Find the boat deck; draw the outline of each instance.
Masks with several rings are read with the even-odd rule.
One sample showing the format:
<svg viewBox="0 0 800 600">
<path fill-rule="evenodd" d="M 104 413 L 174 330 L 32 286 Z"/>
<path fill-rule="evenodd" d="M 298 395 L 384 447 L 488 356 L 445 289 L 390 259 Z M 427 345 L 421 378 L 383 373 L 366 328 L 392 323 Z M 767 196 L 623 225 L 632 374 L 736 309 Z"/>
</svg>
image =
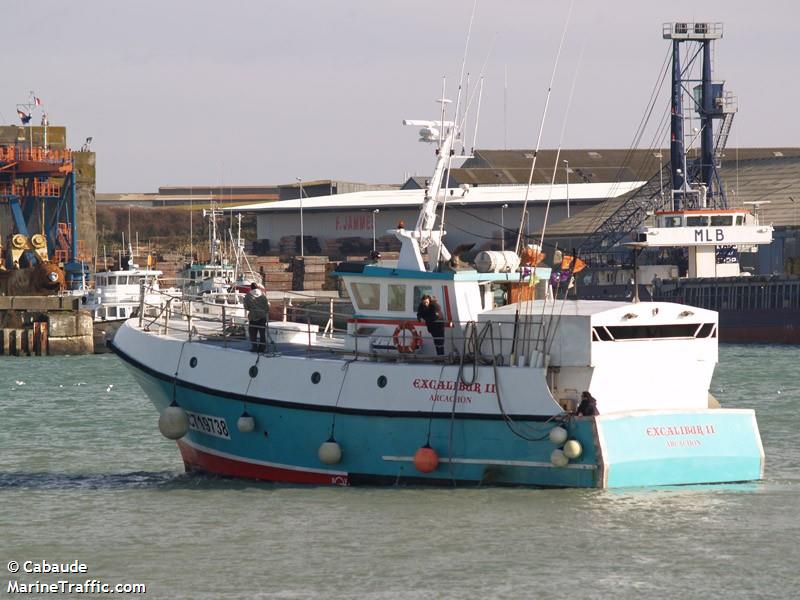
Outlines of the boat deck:
<svg viewBox="0 0 800 600">
<path fill-rule="evenodd" d="M 267 350 L 261 354 L 267 356 L 275 355 L 334 360 L 345 362 L 356 360 L 416 363 L 458 363 L 458 357 L 449 355 L 442 356 L 423 354 L 405 354 L 401 355 L 377 353 L 369 350 L 368 341 L 364 340 L 363 349 L 359 343 L 358 353 L 346 347 L 345 334 L 335 334 L 332 338 L 318 333 L 309 343 L 285 342 L 269 342 Z M 217 322 L 196 322 L 197 326 L 191 336 L 183 327 L 169 327 L 169 337 L 183 341 L 189 340 L 196 343 L 255 354 L 251 349 L 252 345 L 249 339 L 240 333 L 223 335 Z M 155 330 L 155 324 L 151 323 L 147 329 Z"/>
<path fill-rule="evenodd" d="M 277 354 L 321 358 L 337 358 L 342 357 L 343 361 L 348 355 L 352 358 L 353 354 L 349 352 L 345 354 L 343 339 L 319 339 L 310 346 L 301 344 L 282 342 L 269 342 L 267 350 L 262 354 L 271 355 Z M 238 336 L 205 336 L 192 340 L 199 343 L 236 350 L 255 353 L 251 351 L 252 344 L 249 339 Z"/>
</svg>

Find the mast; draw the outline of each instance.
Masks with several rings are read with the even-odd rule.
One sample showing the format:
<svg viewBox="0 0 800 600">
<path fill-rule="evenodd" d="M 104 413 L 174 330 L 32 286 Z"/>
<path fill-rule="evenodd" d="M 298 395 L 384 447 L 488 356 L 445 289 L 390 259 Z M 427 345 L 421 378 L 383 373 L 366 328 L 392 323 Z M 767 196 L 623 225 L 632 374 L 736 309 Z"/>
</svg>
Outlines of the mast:
<svg viewBox="0 0 800 600">
<path fill-rule="evenodd" d="M 219 252 L 220 241 L 218 237 L 216 217 L 222 214 L 221 210 L 215 207 L 214 202 L 212 197 L 211 204 L 211 209 L 203 209 L 203 216 L 209 218 L 209 232 L 210 260 L 210 264 L 222 264 L 222 258 Z"/>
<path fill-rule="evenodd" d="M 437 158 L 432 176 L 425 189 L 423 201 L 414 230 L 408 230 L 398 224 L 396 229 L 390 230 L 402 243 L 398 267 L 412 270 L 433 271 L 438 267 L 437 257 L 442 260 L 449 260 L 451 256 L 441 240 L 446 232 L 435 228 L 438 207 L 445 201 L 441 189 L 448 160 L 453 152 L 453 145 L 457 135 L 456 125 L 451 121 L 404 120 L 402 125 L 413 126 L 420 126 L 420 141 L 430 143 L 442 140 L 436 151 Z M 422 254 L 426 249 L 428 254 L 427 266 L 423 259 Z M 440 99 L 443 105 L 450 100 Z"/>
</svg>

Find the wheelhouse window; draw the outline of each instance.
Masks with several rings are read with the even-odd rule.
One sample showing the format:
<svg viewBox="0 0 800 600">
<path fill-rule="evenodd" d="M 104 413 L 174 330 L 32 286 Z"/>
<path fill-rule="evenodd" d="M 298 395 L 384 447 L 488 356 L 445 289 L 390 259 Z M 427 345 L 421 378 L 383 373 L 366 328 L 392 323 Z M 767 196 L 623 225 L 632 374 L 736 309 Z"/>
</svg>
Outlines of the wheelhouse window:
<svg viewBox="0 0 800 600">
<path fill-rule="evenodd" d="M 389 311 L 406 311 L 406 285 L 389 284 L 388 286 L 387 307 Z"/>
<path fill-rule="evenodd" d="M 744 216 L 742 215 L 737 215 L 736 218 L 736 225 L 739 226 L 743 225 L 744 223 Z"/>
<path fill-rule="evenodd" d="M 733 221 L 733 215 L 712 215 L 710 219 L 711 225 L 716 227 L 731 226 Z"/>
<path fill-rule="evenodd" d="M 432 286 L 419 285 L 421 286 L 414 286 L 413 291 L 413 307 L 415 311 L 420 303 L 423 296 L 427 295 L 431 296 L 434 295 Z"/>
<path fill-rule="evenodd" d="M 380 288 L 379 284 L 371 283 L 363 283 L 355 282 L 351 285 L 354 298 L 359 309 L 366 310 L 378 310 L 380 306 Z"/>
<path fill-rule="evenodd" d="M 675 227 L 682 227 L 682 216 L 665 216 L 664 219 L 664 227 L 670 228 Z"/>
<path fill-rule="evenodd" d="M 706 215 L 700 215 L 698 216 L 686 216 L 686 222 L 687 226 L 709 226 L 709 217 Z"/>
</svg>

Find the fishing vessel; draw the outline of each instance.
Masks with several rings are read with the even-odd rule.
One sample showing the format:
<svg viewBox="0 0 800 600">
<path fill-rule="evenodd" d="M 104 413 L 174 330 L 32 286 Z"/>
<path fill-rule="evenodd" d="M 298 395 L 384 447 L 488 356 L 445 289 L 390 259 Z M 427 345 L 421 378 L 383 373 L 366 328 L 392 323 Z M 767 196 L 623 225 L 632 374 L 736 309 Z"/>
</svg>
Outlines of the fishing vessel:
<svg viewBox="0 0 800 600">
<path fill-rule="evenodd" d="M 435 168 L 415 226 L 390 229 L 403 245 L 396 265 L 344 263 L 336 270 L 354 305 L 346 332 L 327 338 L 296 325 L 292 338 L 273 340 L 273 322 L 266 325 L 271 342 L 264 352 L 252 352 L 250 343 L 204 325 L 194 318 L 173 322 L 128 321 L 114 338 L 113 347 L 156 407 L 161 434 L 176 441 L 187 470 L 277 482 L 340 485 L 376 484 L 513 485 L 556 487 L 618 487 L 751 481 L 763 477 L 764 455 L 754 410 L 710 408 L 709 386 L 717 358 L 718 324 L 715 312 L 679 304 L 567 300 L 559 288 L 547 285 L 552 270 L 542 264 L 539 248 L 525 248 L 524 261 L 513 251 L 485 255 L 472 264 L 462 265 L 445 247 L 442 215 L 448 196 L 443 177 L 457 129 L 443 119 L 425 126 L 443 128 Z M 418 321 L 417 304 L 424 295 L 438 298 L 444 341 L 430 323 Z M 579 415 L 579 400 L 585 393 L 595 398 L 599 415 Z"/>
<path fill-rule="evenodd" d="M 130 252 L 125 269 L 109 270 L 96 273 L 93 287 L 83 286 L 84 292 L 81 298 L 83 308 L 91 313 L 93 321 L 93 332 L 95 353 L 107 352 L 107 344 L 125 320 L 137 314 L 141 307 L 145 307 L 146 316 L 157 316 L 169 297 L 180 295 L 180 291 L 173 289 L 162 289 L 159 278 L 163 275 L 162 271 L 148 267 L 142 268 L 134 262 Z"/>
<path fill-rule="evenodd" d="M 195 315 L 209 317 L 224 321 L 242 323 L 246 316 L 243 304 L 244 295 L 250 290 L 251 283 L 262 285 L 260 276 L 254 272 L 248 263 L 241 234 L 241 214 L 238 215 L 238 233 L 235 239 L 229 229 L 231 252 L 235 256 L 232 263 L 224 250 L 225 246 L 219 238 L 217 219 L 223 212 L 212 204 L 210 209 L 203 211 L 209 222 L 209 262 L 191 262 L 179 274 L 179 283 L 186 301 L 185 306 L 190 308 Z"/>
</svg>

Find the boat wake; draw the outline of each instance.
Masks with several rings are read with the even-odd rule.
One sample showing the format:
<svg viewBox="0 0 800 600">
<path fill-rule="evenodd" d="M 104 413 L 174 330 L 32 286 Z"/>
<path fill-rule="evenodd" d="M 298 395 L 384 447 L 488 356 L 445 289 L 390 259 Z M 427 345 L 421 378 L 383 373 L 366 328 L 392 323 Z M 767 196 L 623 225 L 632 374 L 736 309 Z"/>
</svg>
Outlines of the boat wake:
<svg viewBox="0 0 800 600">
<path fill-rule="evenodd" d="M 234 479 L 211 474 L 167 471 L 154 472 L 142 471 L 120 473 L 62 473 L 40 472 L 16 472 L 0 473 L 0 490 L 21 489 L 51 490 L 90 489 L 102 490 L 143 489 L 172 490 L 179 489 L 242 489 L 256 487 L 276 488 L 292 486 L 280 486 L 267 482 Z"/>
<path fill-rule="evenodd" d="M 18 472 L 0 473 L 0 489 L 15 489 L 13 488 L 52 490 L 83 489 L 136 489 L 162 487 L 182 478 L 185 474 L 177 474 L 171 471 L 157 472 L 136 471 L 125 473 L 62 473 L 40 472 Z"/>
</svg>

